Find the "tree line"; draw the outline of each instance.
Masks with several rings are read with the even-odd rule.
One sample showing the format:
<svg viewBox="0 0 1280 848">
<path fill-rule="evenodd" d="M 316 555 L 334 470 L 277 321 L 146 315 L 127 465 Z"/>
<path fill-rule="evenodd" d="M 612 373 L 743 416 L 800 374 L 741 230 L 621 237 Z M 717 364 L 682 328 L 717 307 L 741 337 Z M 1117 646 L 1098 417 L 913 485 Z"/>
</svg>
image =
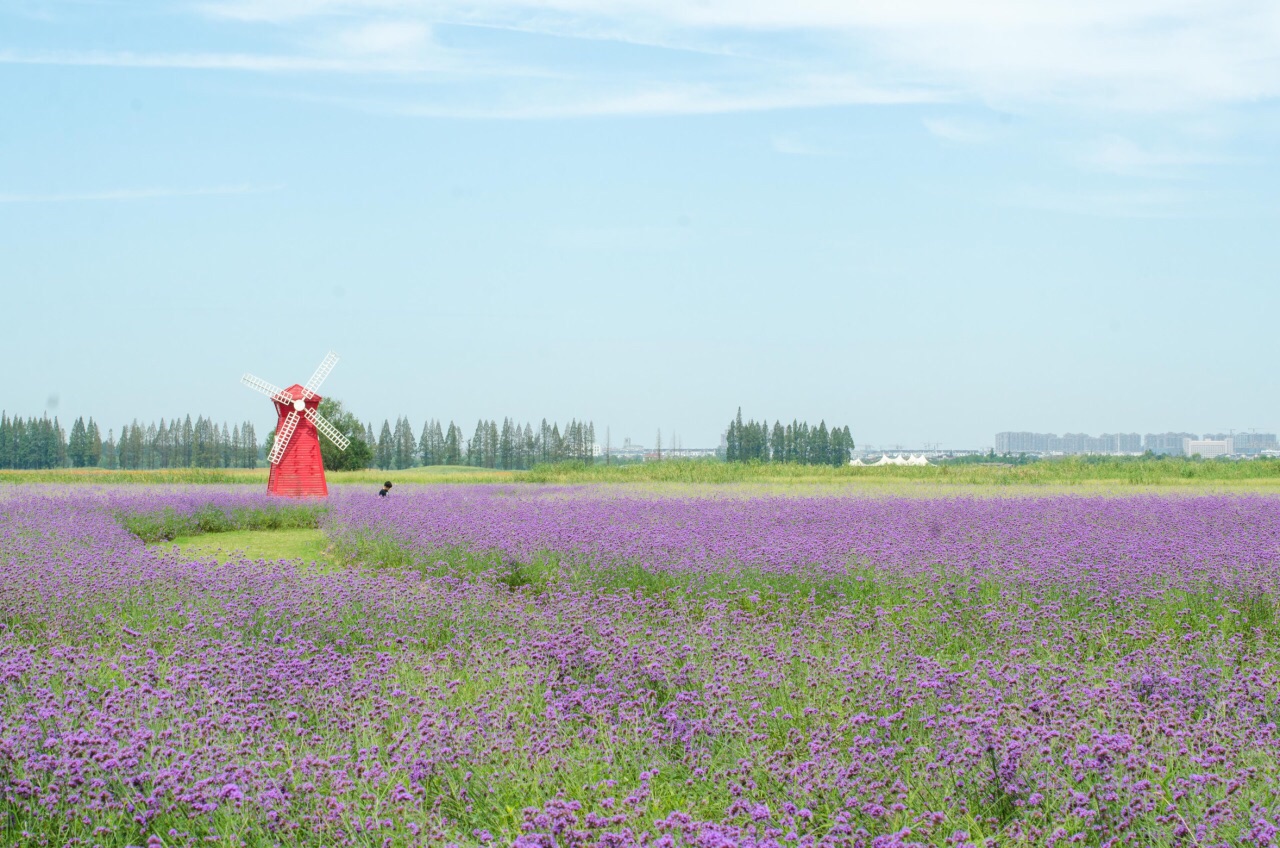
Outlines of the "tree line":
<svg viewBox="0 0 1280 848">
<path fill-rule="evenodd" d="M 259 449 L 253 425 L 247 421 L 229 428 L 225 422 L 219 425 L 204 417 L 176 419 L 143 425 L 136 420 L 122 428 L 119 440 L 110 429 L 104 439 L 99 426 L 93 418 L 77 418 L 68 433 L 56 418 L 10 418 L 0 411 L 0 469 L 39 469 L 69 467 L 89 467 L 143 469 L 187 467 L 226 468 L 251 468 L 257 465 Z"/>
<path fill-rule="evenodd" d="M 251 468 L 262 466 L 274 440 L 274 428 L 260 445 L 252 422 L 229 426 L 201 416 L 142 424 L 136 420 L 122 427 L 118 439 L 111 429 L 104 436 L 94 418 L 77 418 L 68 433 L 56 417 L 11 418 L 0 411 L 0 469 L 38 469 L 72 467 L 99 467 L 108 469 L 219 468 Z M 518 470 L 541 464 L 575 460 L 591 464 L 595 458 L 595 424 L 573 420 L 563 427 L 543 420 L 538 428 L 511 420 L 479 420 L 470 439 L 456 423 L 428 419 L 417 436 L 406 416 L 398 419 L 393 427 L 388 419 L 376 436 L 372 424 L 362 424 L 337 401 L 325 398 L 318 410 L 352 442 L 341 452 L 325 438 L 320 439 L 325 466 L 327 470 L 396 469 L 436 465 L 467 465 L 476 467 Z"/>
<path fill-rule="evenodd" d="M 338 400 L 324 397 L 317 410 L 350 441 L 345 451 L 340 451 L 326 438 L 319 439 L 326 470 L 352 470 L 376 467 L 383 470 L 402 469 L 422 466 L 459 465 L 510 470 L 525 470 L 541 464 L 575 460 L 590 464 L 595 460 L 595 429 L 593 423 L 571 420 L 564 428 L 543 419 L 538 429 L 506 417 L 500 426 L 495 419 L 478 421 L 471 437 L 456 423 L 427 419 L 416 436 L 408 417 L 401 416 L 394 424 L 386 418 L 377 432 L 370 421 L 364 424 Z M 264 455 L 270 451 L 275 435 L 274 429 L 266 435 Z"/>
<path fill-rule="evenodd" d="M 364 441 L 373 447 L 373 462 L 379 469 L 402 469 L 416 466 L 457 465 L 513 470 L 528 469 L 540 464 L 577 460 L 591 465 L 595 459 L 595 429 L 593 423 L 571 420 L 562 430 L 558 423 L 549 423 L 544 418 L 537 428 L 505 417 L 500 426 L 495 419 L 478 421 L 471 437 L 465 439 L 463 430 L 452 421 L 445 427 L 442 421 L 427 419 L 416 439 L 409 420 L 402 416 L 393 425 L 385 419 L 375 440 L 371 424 L 365 426 Z"/>
<path fill-rule="evenodd" d="M 142 425 L 136 419 L 122 428 L 118 440 L 110 429 L 104 438 L 94 418 L 77 418 L 68 434 L 56 418 L 10 418 L 0 411 L 0 469 L 87 467 L 146 469 L 189 467 L 218 468 L 252 468 L 264 463 L 274 438 L 273 429 L 261 446 L 250 421 L 229 427 L 202 416 Z M 509 418 L 478 421 L 470 439 L 456 423 L 429 419 L 416 436 L 407 417 L 384 421 L 378 434 L 335 400 L 325 398 L 319 411 L 352 441 L 345 452 L 320 439 L 326 469 L 347 470 L 375 467 L 383 470 L 454 464 L 516 471 L 567 460 L 593 464 L 597 453 L 594 423 L 573 419 L 563 427 L 543 419 L 538 427 Z M 740 410 L 727 429 L 725 460 L 840 466 L 849 463 L 854 444 L 849 428 L 794 421 L 790 424 L 744 421 Z"/>
<path fill-rule="evenodd" d="M 805 465 L 823 465 L 842 466 L 849 463 L 855 446 L 848 426 L 827 428 L 824 419 L 816 428 L 797 420 L 785 425 L 776 420 L 770 429 L 767 420 L 758 422 L 751 420 L 744 422 L 740 408 L 737 415 L 729 424 L 726 435 L 725 460 L 733 462 L 791 463 Z"/>
</svg>

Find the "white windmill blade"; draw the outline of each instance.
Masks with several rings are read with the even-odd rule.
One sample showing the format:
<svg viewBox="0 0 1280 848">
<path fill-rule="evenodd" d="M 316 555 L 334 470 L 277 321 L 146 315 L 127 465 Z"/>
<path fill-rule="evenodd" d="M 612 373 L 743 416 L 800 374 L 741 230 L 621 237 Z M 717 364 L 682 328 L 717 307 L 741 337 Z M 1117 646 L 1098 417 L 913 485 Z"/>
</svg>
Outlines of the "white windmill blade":
<svg viewBox="0 0 1280 848">
<path fill-rule="evenodd" d="M 292 404 L 294 399 L 286 392 L 278 387 L 249 373 L 245 373 L 240 380 L 243 384 L 286 405 Z"/>
<path fill-rule="evenodd" d="M 305 400 L 310 400 L 314 393 L 332 370 L 339 358 L 334 352 L 330 351 L 326 355 L 311 377 L 303 387 L 303 395 Z"/>
<path fill-rule="evenodd" d="M 305 417 L 340 450 L 345 450 L 349 444 L 349 440 L 330 422 L 312 408 L 307 408 L 304 413 Z"/>
<path fill-rule="evenodd" d="M 296 411 L 291 410 L 280 427 L 276 435 L 272 450 L 267 458 L 270 464 L 278 464 L 282 457 L 293 435 L 300 417 Z"/>
</svg>

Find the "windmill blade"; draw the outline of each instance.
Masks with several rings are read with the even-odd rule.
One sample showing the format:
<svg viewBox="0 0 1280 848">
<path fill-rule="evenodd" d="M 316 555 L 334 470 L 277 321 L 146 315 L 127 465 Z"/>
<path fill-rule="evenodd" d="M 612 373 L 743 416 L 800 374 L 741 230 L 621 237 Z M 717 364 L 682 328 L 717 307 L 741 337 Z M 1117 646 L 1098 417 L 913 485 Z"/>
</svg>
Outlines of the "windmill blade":
<svg viewBox="0 0 1280 848">
<path fill-rule="evenodd" d="M 339 358 L 334 352 L 330 351 L 326 355 L 311 377 L 303 387 L 302 393 L 305 400 L 310 400 L 314 393 L 332 370 Z"/>
<path fill-rule="evenodd" d="M 243 384 L 283 404 L 292 404 L 294 400 L 288 393 L 276 386 L 249 373 L 245 373 L 240 380 Z"/>
<path fill-rule="evenodd" d="M 312 408 L 306 408 L 304 415 L 309 421 L 336 446 L 341 450 L 345 450 L 349 444 L 349 440 L 330 422 Z"/>
<path fill-rule="evenodd" d="M 274 465 L 279 463 L 289 443 L 299 421 L 299 414 L 295 411 L 290 411 L 278 431 L 271 451 L 267 458 L 269 463 Z"/>
</svg>

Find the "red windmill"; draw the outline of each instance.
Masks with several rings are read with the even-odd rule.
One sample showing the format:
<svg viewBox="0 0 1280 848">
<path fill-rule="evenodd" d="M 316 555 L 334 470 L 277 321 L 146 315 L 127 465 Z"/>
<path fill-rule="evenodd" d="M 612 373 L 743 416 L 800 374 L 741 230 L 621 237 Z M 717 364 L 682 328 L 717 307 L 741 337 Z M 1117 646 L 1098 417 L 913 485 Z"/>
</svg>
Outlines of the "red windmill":
<svg viewBox="0 0 1280 848">
<path fill-rule="evenodd" d="M 338 360 L 337 354 L 329 352 L 304 387 L 297 384 L 281 389 L 250 374 L 243 374 L 241 382 L 271 398 L 277 408 L 278 420 L 274 445 L 267 458 L 270 466 L 268 493 L 288 497 L 328 496 L 318 435 L 322 433 L 341 450 L 345 450 L 350 442 L 334 425 L 319 414 L 317 408 L 322 398 L 314 392 L 331 371 Z"/>
</svg>

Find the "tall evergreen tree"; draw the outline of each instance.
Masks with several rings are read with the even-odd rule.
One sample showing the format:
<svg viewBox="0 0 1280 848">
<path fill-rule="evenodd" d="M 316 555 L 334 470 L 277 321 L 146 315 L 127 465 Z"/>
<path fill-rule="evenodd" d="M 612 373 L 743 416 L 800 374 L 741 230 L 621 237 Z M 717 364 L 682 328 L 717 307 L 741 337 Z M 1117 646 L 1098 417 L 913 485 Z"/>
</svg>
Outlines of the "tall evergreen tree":
<svg viewBox="0 0 1280 848">
<path fill-rule="evenodd" d="M 416 445 L 411 426 L 407 418 L 402 416 L 397 420 L 393 437 L 393 466 L 397 469 L 404 469 L 412 467 L 416 451 Z"/>
<path fill-rule="evenodd" d="M 94 419 L 91 416 L 88 421 L 87 429 L 86 452 L 86 465 L 93 466 L 100 466 L 103 446 L 100 431 Z"/>
<path fill-rule="evenodd" d="M 431 466 L 441 464 L 443 460 L 442 453 L 443 445 L 439 422 L 433 419 L 424 422 L 418 446 L 418 458 L 423 466 Z"/>
<path fill-rule="evenodd" d="M 113 430 L 109 428 L 107 438 L 102 445 L 100 465 L 106 469 L 115 469 L 119 467 L 116 443 Z"/>
<path fill-rule="evenodd" d="M 487 431 L 486 422 L 479 420 L 471 440 L 467 444 L 467 452 L 466 465 L 483 468 L 484 460 L 484 442 Z"/>
<path fill-rule="evenodd" d="M 83 417 L 78 417 L 73 424 L 69 435 L 67 452 L 70 465 L 77 468 L 87 466 L 88 436 Z"/>
<path fill-rule="evenodd" d="M 377 440 L 375 452 L 375 461 L 378 468 L 382 470 L 387 470 L 391 468 L 394 460 L 394 445 L 392 431 L 388 420 L 385 419 Z"/>
<path fill-rule="evenodd" d="M 455 423 L 450 421 L 445 441 L 444 455 L 445 459 L 443 464 L 454 466 L 462 464 L 462 433 Z"/>
</svg>

